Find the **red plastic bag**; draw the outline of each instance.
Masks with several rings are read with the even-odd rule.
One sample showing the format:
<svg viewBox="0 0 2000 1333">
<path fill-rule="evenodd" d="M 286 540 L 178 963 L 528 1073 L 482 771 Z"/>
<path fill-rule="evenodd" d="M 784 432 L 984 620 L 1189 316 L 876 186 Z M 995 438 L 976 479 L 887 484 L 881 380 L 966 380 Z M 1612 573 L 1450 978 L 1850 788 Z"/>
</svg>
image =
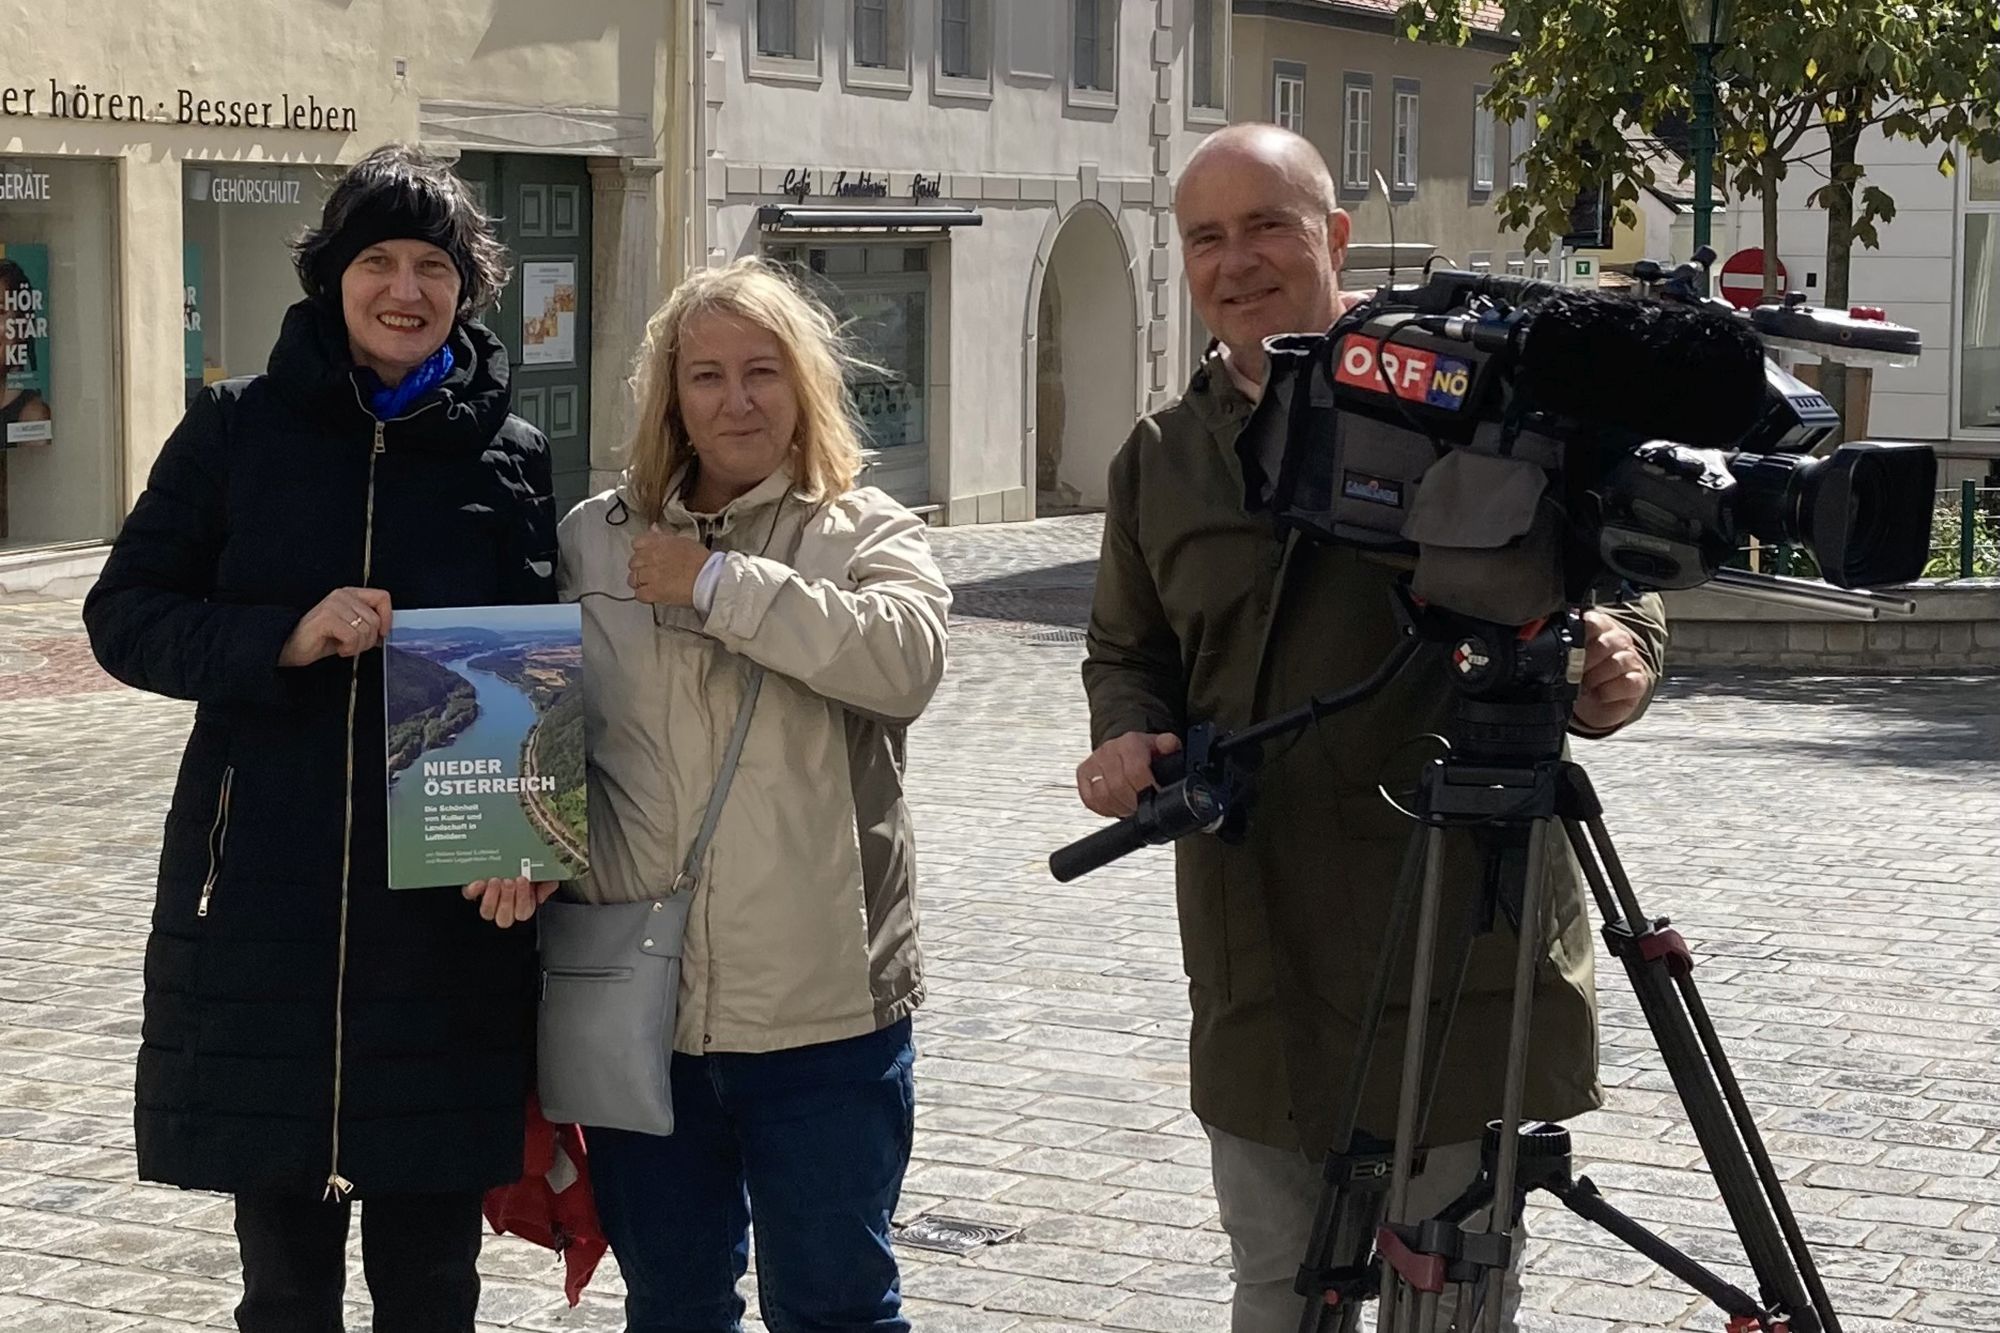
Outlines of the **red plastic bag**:
<svg viewBox="0 0 2000 1333">
<path fill-rule="evenodd" d="M 543 1116 L 537 1097 L 530 1092 L 527 1105 L 523 1176 L 518 1182 L 490 1190 L 484 1198 L 484 1215 L 496 1234 L 514 1234 L 561 1255 L 566 1266 L 565 1293 L 572 1308 L 578 1304 L 582 1292 L 608 1248 L 594 1204 L 584 1140 L 579 1126 L 554 1124 Z"/>
</svg>

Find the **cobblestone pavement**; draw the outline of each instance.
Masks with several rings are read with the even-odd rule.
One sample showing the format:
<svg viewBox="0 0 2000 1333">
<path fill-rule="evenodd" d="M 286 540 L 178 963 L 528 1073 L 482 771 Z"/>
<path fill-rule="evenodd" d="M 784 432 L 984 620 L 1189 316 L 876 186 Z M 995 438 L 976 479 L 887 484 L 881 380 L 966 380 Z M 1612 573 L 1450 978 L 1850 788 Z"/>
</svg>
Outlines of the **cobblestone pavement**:
<svg viewBox="0 0 2000 1333">
<path fill-rule="evenodd" d="M 1638 732 L 1586 753 L 1646 906 L 1675 917 L 1704 958 L 1700 981 L 1852 1333 L 2000 1329 L 2000 962 L 2000 680 L 1759 680 L 1710 677 L 1673 682 Z M 913 740 L 910 770 L 922 845 L 931 1001 L 920 1017 L 919 1130 L 904 1210 L 1019 1226 L 1020 1238 L 959 1258 L 906 1249 L 907 1289 L 919 1329 L 1024 1333 L 1117 1328 L 1165 1333 L 1226 1329 L 1227 1269 L 1199 1132 L 1185 1104 L 1184 994 L 1165 857 L 1153 852 L 1064 888 L 1045 875 L 1048 848 L 1090 828 L 1067 779 L 1085 736 L 1076 662 L 1098 527 L 1089 517 L 937 533 L 936 543 L 960 592 L 951 673 Z M 227 1328 L 235 1260 L 228 1201 L 135 1182 L 129 1121 L 141 954 L 157 834 L 189 709 L 113 686 L 92 667 L 71 602 L 0 609 L 0 1331 Z M 1574 1126 L 1592 1176 L 1622 1207 L 1726 1267 L 1734 1240 L 1621 974 L 1603 966 L 1603 1056 L 1611 1106 Z M 1527 1289 L 1529 1327 L 1560 1332 L 1718 1326 L 1721 1321 L 1636 1258 L 1563 1214 L 1537 1209 Z M 539 1330 L 621 1327 L 609 1264 L 579 1311 L 566 1311 L 547 1255 L 509 1240 L 487 1247 L 489 1326 Z M 350 1327 L 367 1326 L 357 1270 Z"/>
</svg>

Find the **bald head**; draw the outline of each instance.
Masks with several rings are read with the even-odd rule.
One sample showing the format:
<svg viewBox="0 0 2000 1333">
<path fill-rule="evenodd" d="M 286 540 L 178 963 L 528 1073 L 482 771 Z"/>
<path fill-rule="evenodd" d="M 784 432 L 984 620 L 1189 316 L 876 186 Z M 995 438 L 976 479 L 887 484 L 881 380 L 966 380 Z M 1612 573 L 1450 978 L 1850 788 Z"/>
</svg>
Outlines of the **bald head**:
<svg viewBox="0 0 2000 1333">
<path fill-rule="evenodd" d="M 1320 153 L 1308 140 L 1274 125 L 1243 123 L 1214 132 L 1191 154 L 1176 191 L 1175 209 L 1191 293 L 1205 324 L 1227 347 L 1232 365 L 1246 377 L 1262 379 L 1264 339 L 1288 333 L 1324 332 L 1342 307 L 1338 276 L 1349 238 L 1349 217 L 1338 208 L 1334 182 Z"/>
<path fill-rule="evenodd" d="M 1249 174 L 1270 174 L 1298 192 L 1300 200 L 1330 215 L 1339 208 L 1334 179 L 1320 151 L 1306 138 L 1273 124 L 1247 123 L 1228 126 L 1211 134 L 1192 152 L 1182 172 L 1180 189 L 1186 190 L 1192 182 L 1200 186 L 1203 176 L 1212 172 L 1228 179 Z"/>
</svg>

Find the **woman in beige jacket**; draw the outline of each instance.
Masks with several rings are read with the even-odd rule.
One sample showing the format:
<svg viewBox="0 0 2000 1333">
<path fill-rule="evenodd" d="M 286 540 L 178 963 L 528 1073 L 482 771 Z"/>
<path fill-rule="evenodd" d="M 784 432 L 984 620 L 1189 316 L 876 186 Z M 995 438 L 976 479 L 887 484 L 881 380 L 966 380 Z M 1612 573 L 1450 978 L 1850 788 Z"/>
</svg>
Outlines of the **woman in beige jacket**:
<svg viewBox="0 0 2000 1333">
<path fill-rule="evenodd" d="M 623 483 L 575 508 L 559 526 L 562 595 L 584 604 L 592 868 L 586 891 L 600 903 L 658 899 L 672 884 L 704 814 L 754 663 L 766 672 L 688 921 L 671 1081 L 676 1125 L 670 1137 L 587 1129 L 598 1207 L 628 1290 L 628 1328 L 637 1333 L 738 1329 L 750 1225 L 756 1226 L 761 1315 L 772 1330 L 905 1330 L 889 1228 L 910 1151 L 913 1121 L 911 1013 L 922 999 L 910 821 L 902 789 L 905 728 L 926 706 L 944 671 L 949 593 L 928 548 L 923 521 L 878 490 L 854 486 L 861 456 L 842 377 L 847 369 L 830 315 L 773 268 L 752 260 L 689 277 L 650 323 L 636 378 L 640 420 Z"/>
</svg>

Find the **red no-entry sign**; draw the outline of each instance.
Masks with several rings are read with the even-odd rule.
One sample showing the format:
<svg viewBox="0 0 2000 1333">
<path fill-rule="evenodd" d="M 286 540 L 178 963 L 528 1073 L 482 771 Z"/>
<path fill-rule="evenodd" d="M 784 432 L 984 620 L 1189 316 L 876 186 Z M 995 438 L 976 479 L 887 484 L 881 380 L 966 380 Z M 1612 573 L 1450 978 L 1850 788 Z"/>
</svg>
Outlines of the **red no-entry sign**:
<svg viewBox="0 0 2000 1333">
<path fill-rule="evenodd" d="M 1754 247 L 1741 250 L 1730 256 L 1721 267 L 1717 293 L 1739 308 L 1754 309 L 1761 300 L 1763 287 L 1764 251 Z M 1776 269 L 1779 296 L 1787 290 L 1788 273 L 1781 259 Z"/>
</svg>

